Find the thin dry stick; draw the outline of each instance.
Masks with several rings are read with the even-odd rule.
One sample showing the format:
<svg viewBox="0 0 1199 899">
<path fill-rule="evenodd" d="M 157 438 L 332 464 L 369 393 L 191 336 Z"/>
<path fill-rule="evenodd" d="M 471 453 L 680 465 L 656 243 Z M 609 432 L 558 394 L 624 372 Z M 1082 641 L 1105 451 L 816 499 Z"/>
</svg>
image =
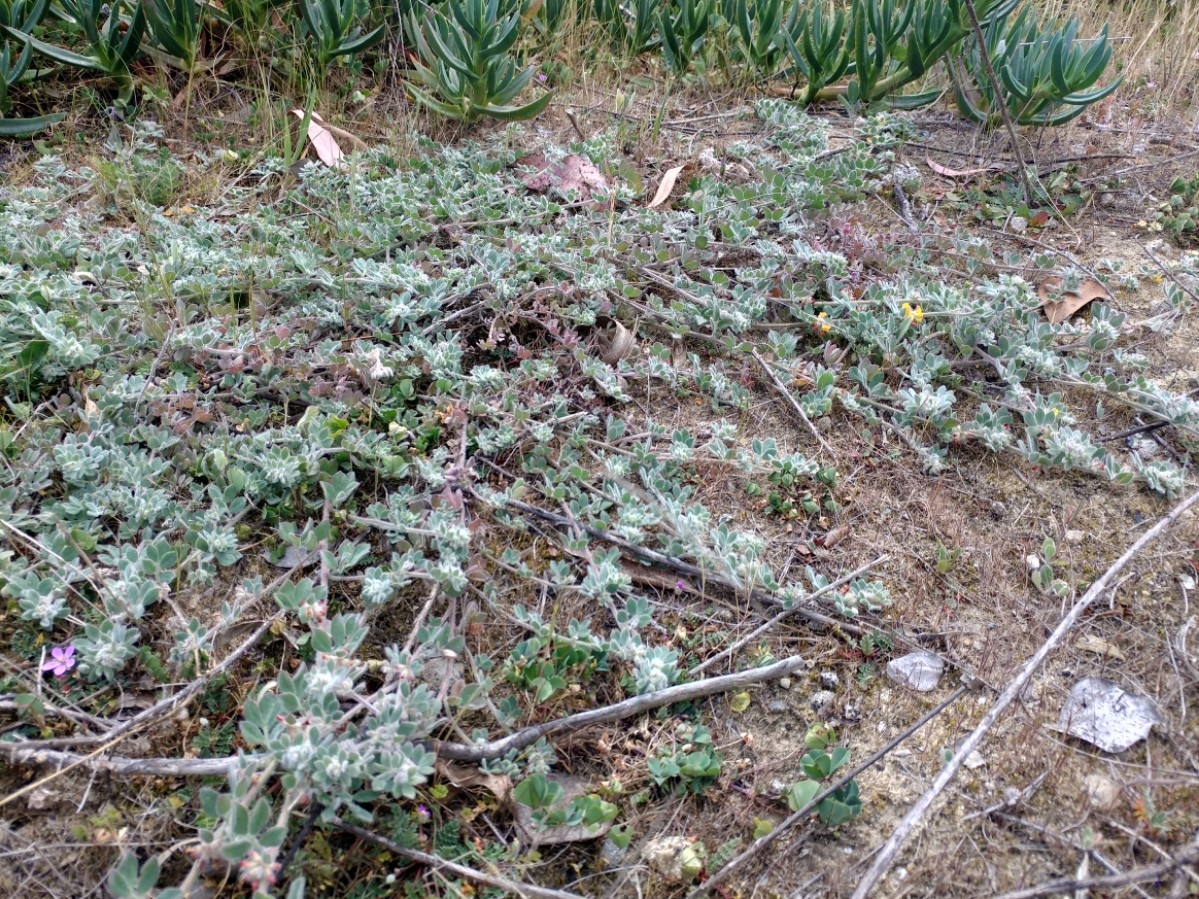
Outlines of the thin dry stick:
<svg viewBox="0 0 1199 899">
<path fill-rule="evenodd" d="M 833 449 L 822 437 L 810 419 L 796 400 L 794 396 L 783 384 L 770 366 L 756 350 L 751 350 L 753 357 L 768 376 L 779 393 L 789 404 L 795 412 L 801 419 L 809 431 L 823 449 L 831 455 L 835 455 Z"/>
<path fill-rule="evenodd" d="M 105 734 L 97 738 L 112 742 L 147 724 L 152 720 L 182 706 L 193 696 L 205 689 L 212 679 L 219 676 L 230 668 L 252 648 L 284 613 L 280 610 L 263 621 L 257 629 L 235 650 L 214 667 L 199 677 L 178 693 L 160 701 L 129 719 L 115 726 Z"/>
<path fill-rule="evenodd" d="M 615 721 L 678 702 L 686 702 L 789 675 L 807 665 L 803 657 L 795 656 L 776 663 L 733 674 L 670 687 L 630 698 L 615 704 L 587 711 L 523 729 L 507 737 L 487 743 L 471 745 L 431 740 L 429 745 L 440 757 L 461 761 L 478 762 L 498 758 L 513 750 L 521 749 L 552 733 L 577 730 L 588 726 Z"/>
<path fill-rule="evenodd" d="M 924 815 L 1010 704 L 1021 693 L 1032 676 L 1057 645 L 1062 641 L 1093 602 L 1106 592 L 1108 586 L 1129 562 L 1179 518 L 1182 514 L 1199 500 L 1199 492 L 1195 492 L 1185 499 L 1140 538 L 1095 581 L 1081 599 L 1073 607 L 1038 651 L 1029 659 L 974 730 L 960 746 L 956 754 L 944 767 L 928 791 L 917 801 L 881 848 L 874 861 L 850 899 L 865 899 L 889 867 L 899 849 Z"/>
<path fill-rule="evenodd" d="M 1016 158 L 1018 172 L 1024 192 L 1026 204 L 1031 207 L 1034 203 L 1035 197 L 1028 175 L 1013 121 L 1004 99 L 1004 93 L 994 70 L 986 40 L 974 5 L 973 0 L 964 0 L 985 72 L 989 81 L 1010 141 L 1012 153 Z"/>
<path fill-rule="evenodd" d="M 735 871 L 757 856 L 797 824 L 808 816 L 819 803 L 883 758 L 901 743 L 909 738 L 927 723 L 947 708 L 968 691 L 968 687 L 962 686 L 867 759 L 815 796 L 804 806 L 792 814 L 770 833 L 754 842 L 751 846 L 730 861 L 689 894 L 685 899 L 697 899 L 727 880 Z"/>
<path fill-rule="evenodd" d="M 360 838 L 381 846 L 398 855 L 431 867 L 532 899 L 583 899 L 578 894 L 517 882 L 501 875 L 483 872 L 418 850 L 407 848 L 393 841 L 335 817 L 332 822 L 341 829 Z"/>
<path fill-rule="evenodd" d="M 695 676 L 723 659 L 731 656 L 744 646 L 761 636 L 795 611 L 794 607 L 782 611 L 722 651 L 690 669 L 688 675 Z M 810 602 L 860 576 L 888 559 L 889 555 L 885 554 L 841 577 L 803 598 L 802 602 Z"/>
<path fill-rule="evenodd" d="M 5 754 L 13 761 L 41 764 L 63 764 L 67 766 L 28 785 L 0 800 L 1 806 L 81 765 L 93 770 L 110 771 L 114 773 L 174 776 L 220 774 L 227 773 L 234 760 L 189 760 L 155 759 L 100 758 L 98 757 L 134 732 L 146 726 L 155 718 L 181 705 L 207 685 L 210 679 L 228 669 L 260 639 L 283 613 L 280 611 L 266 620 L 246 641 L 219 664 L 178 693 L 154 705 L 94 739 L 105 743 L 91 753 L 85 755 L 38 748 L 34 740 L 34 745 L 14 744 L 0 744 L 0 754 Z M 218 771 L 210 771 L 196 761 L 222 767 Z M 81 742 L 93 738 L 79 738 Z"/>
<path fill-rule="evenodd" d="M 1036 899 L 1047 896 L 1084 894 L 1088 891 L 1120 888 L 1158 879 L 1179 868 L 1199 861 L 1199 836 L 1183 849 L 1179 855 L 1166 861 L 1134 869 L 1124 873 L 1082 880 L 1066 878 L 1048 882 L 1029 888 L 1003 894 L 993 899 Z"/>
<path fill-rule="evenodd" d="M 1164 276 L 1169 278 L 1176 286 L 1187 294 L 1193 300 L 1199 301 L 1199 296 L 1192 290 L 1184 285 L 1172 271 L 1151 251 L 1144 244 L 1138 243 L 1138 247 L 1155 263 L 1162 272 Z"/>
</svg>

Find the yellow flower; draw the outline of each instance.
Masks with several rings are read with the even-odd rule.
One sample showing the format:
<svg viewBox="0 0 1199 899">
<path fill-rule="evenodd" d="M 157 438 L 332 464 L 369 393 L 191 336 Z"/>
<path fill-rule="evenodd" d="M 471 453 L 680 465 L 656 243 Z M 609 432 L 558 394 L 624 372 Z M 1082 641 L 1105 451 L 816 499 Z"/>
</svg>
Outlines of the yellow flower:
<svg viewBox="0 0 1199 899">
<path fill-rule="evenodd" d="M 908 301 L 901 304 L 901 309 L 904 314 L 911 323 L 917 325 L 922 323 L 924 315 L 921 305 L 912 306 Z"/>
<path fill-rule="evenodd" d="M 832 327 L 831 323 L 827 321 L 828 316 L 827 312 L 822 311 L 817 316 L 817 320 L 814 324 L 814 329 L 821 334 L 825 334 L 831 331 Z"/>
</svg>

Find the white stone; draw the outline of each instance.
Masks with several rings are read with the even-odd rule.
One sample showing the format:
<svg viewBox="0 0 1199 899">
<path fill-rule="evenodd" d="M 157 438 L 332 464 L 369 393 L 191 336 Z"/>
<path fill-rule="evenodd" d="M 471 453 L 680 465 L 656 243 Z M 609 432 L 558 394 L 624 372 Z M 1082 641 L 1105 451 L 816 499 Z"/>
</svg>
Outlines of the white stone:
<svg viewBox="0 0 1199 899">
<path fill-rule="evenodd" d="M 931 691 L 937 686 L 944 669 L 944 661 L 935 654 L 924 651 L 911 653 L 891 661 L 886 668 L 886 673 L 891 680 L 899 684 L 921 692 Z"/>
</svg>

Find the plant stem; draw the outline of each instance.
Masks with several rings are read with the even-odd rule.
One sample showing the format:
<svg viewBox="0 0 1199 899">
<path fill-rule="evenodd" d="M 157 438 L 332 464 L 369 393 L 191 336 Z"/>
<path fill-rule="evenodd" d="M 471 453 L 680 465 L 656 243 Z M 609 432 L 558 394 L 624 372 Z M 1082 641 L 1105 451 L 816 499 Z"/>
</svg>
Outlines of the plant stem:
<svg viewBox="0 0 1199 899">
<path fill-rule="evenodd" d="M 1026 205 L 1032 207 L 1035 197 L 1028 175 L 1013 121 L 1003 97 L 1002 89 L 993 67 L 986 41 L 973 0 L 964 0 L 986 74 L 995 96 L 1011 144 L 1023 190 Z"/>
</svg>

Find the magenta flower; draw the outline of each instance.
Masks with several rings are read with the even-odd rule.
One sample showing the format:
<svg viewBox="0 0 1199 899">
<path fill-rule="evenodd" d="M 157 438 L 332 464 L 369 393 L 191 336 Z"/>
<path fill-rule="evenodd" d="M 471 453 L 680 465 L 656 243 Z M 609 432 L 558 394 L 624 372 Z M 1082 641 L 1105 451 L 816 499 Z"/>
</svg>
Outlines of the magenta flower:
<svg viewBox="0 0 1199 899">
<path fill-rule="evenodd" d="M 63 647 L 54 647 L 51 651 L 51 658 L 41 666 L 41 671 L 53 673 L 56 678 L 63 678 L 76 664 L 74 645 L 69 644 Z"/>
</svg>

